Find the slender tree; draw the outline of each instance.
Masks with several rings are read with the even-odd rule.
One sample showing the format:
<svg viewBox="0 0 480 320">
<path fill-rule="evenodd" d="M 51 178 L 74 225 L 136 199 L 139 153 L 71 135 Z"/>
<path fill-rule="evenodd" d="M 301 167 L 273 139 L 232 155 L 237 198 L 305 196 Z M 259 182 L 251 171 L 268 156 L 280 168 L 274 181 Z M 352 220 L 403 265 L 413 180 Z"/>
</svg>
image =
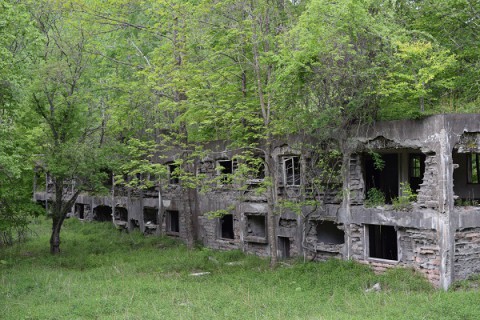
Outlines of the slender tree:
<svg viewBox="0 0 480 320">
<path fill-rule="evenodd" d="M 31 7 L 32 15 L 44 40 L 43 52 L 37 63 L 37 73 L 31 89 L 31 103 L 32 109 L 38 120 L 38 127 L 33 130 L 38 142 L 38 153 L 42 156 L 39 160 L 52 183 L 53 193 L 49 214 L 52 218 L 52 232 L 50 240 L 50 252 L 55 255 L 60 252 L 60 234 L 63 223 L 80 193 L 85 190 L 92 191 L 98 190 L 105 175 L 100 169 L 105 166 L 102 156 L 103 150 L 100 145 L 101 117 L 100 108 L 91 97 L 93 75 L 92 71 L 93 59 L 88 53 L 89 32 L 87 28 L 72 15 L 71 9 L 67 6 L 46 1 L 38 3 Z"/>
</svg>

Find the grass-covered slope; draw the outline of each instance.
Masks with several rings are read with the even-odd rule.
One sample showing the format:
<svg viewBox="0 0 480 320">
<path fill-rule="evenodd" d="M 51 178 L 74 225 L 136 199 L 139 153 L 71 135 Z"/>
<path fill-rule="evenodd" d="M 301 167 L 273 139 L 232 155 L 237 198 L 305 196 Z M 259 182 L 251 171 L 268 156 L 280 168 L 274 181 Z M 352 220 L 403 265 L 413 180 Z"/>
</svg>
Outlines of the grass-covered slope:
<svg viewBox="0 0 480 320">
<path fill-rule="evenodd" d="M 27 243 L 0 249 L 0 319 L 7 319 L 476 319 L 480 317 L 479 293 L 475 289 L 448 292 L 436 291 L 422 278 L 410 270 L 397 269 L 380 276 L 374 275 L 367 267 L 351 262 L 333 260 L 325 263 L 308 263 L 289 261 L 273 271 L 268 268 L 268 262 L 253 256 L 246 256 L 237 251 L 219 252 L 201 248 L 189 252 L 182 244 L 168 238 L 146 237 L 136 233 L 131 234 L 121 233 L 107 223 L 84 223 L 70 218 L 66 223 L 63 234 L 62 255 L 52 257 L 48 251 L 48 226 L 46 221 L 39 221 L 33 227 L 37 234 Z M 378 281 L 382 288 L 380 292 L 364 292 Z M 190 275 L 199 272 L 210 272 L 201 276 Z"/>
</svg>

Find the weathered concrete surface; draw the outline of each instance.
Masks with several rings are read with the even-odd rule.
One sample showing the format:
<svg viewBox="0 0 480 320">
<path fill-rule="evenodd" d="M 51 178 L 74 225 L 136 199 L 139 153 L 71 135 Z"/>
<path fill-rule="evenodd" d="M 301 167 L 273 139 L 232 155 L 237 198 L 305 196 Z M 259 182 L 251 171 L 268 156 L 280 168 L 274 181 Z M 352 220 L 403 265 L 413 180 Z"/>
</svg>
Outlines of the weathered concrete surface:
<svg viewBox="0 0 480 320">
<path fill-rule="evenodd" d="M 438 223 L 437 220 L 439 219 L 438 212 L 431 209 L 424 209 L 416 207 L 408 211 L 396 211 L 392 209 L 392 206 L 386 206 L 375 208 L 366 208 L 362 206 L 353 206 L 351 210 L 352 214 L 351 220 L 348 222 L 359 224 L 369 224 L 388 225 L 421 229 L 435 229 Z"/>
</svg>

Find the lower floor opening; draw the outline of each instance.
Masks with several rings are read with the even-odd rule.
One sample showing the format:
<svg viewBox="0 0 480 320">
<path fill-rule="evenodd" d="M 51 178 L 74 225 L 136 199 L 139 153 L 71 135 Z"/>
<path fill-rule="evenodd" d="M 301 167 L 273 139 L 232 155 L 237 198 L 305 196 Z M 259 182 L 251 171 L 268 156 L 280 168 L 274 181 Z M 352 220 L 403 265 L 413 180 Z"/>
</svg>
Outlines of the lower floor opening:
<svg viewBox="0 0 480 320">
<path fill-rule="evenodd" d="M 377 258 L 381 259 L 398 261 L 398 243 L 397 232 L 394 226 L 378 225 L 367 225 L 368 243 L 368 256 L 371 258 Z"/>
<path fill-rule="evenodd" d="M 280 256 L 278 257 L 281 259 L 286 259 L 290 258 L 290 252 L 291 242 L 289 237 L 278 236 L 278 251 Z"/>
<path fill-rule="evenodd" d="M 179 233 L 180 229 L 179 213 L 180 212 L 176 211 L 167 210 L 166 213 L 166 231 L 172 233 Z"/>
<path fill-rule="evenodd" d="M 115 207 L 114 211 L 115 219 L 115 220 L 124 221 L 128 221 L 128 211 L 126 208 L 120 207 Z"/>
<path fill-rule="evenodd" d="M 344 244 L 345 240 L 345 232 L 337 227 L 340 226 L 332 221 L 323 220 L 321 221 L 317 221 L 316 226 L 317 242 L 327 244 Z"/>
<path fill-rule="evenodd" d="M 246 236 L 249 237 L 257 238 L 266 239 L 267 232 L 266 229 L 266 216 L 263 214 L 251 214 L 247 213 L 245 214 L 246 220 Z"/>
<path fill-rule="evenodd" d="M 112 208 L 109 206 L 100 205 L 100 206 L 95 207 L 93 211 L 93 220 L 101 222 L 112 221 Z"/>
<path fill-rule="evenodd" d="M 76 205 L 75 203 L 75 213 L 74 213 L 76 217 L 83 220 L 85 217 L 85 206 L 86 205 L 77 203 Z"/>
<path fill-rule="evenodd" d="M 157 218 L 158 210 L 154 208 L 148 207 L 144 207 L 143 211 L 143 215 L 145 224 L 158 224 Z"/>
<path fill-rule="evenodd" d="M 219 221 L 220 225 L 220 237 L 226 239 L 234 239 L 234 234 L 233 215 L 231 214 L 227 214 L 223 216 L 222 216 Z"/>
</svg>

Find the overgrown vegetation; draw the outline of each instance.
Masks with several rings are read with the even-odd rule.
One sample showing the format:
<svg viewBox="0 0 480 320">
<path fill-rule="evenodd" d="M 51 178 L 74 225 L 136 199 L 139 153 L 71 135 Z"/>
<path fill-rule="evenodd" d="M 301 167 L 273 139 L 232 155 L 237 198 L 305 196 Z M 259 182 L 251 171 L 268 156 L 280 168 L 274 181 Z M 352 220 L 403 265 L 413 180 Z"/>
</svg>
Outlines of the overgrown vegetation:
<svg viewBox="0 0 480 320">
<path fill-rule="evenodd" d="M 50 256 L 47 246 L 50 225 L 41 217 L 34 225 L 36 236 L 27 242 L 0 251 L 0 313 L 3 319 L 214 319 L 376 319 L 380 318 L 413 319 L 474 319 L 480 316 L 477 290 L 461 285 L 462 290 L 445 292 L 434 290 L 428 282 L 412 270 L 399 268 L 377 276 L 367 267 L 351 261 L 332 260 L 322 263 L 302 263 L 298 261 L 286 261 L 274 270 L 270 269 L 267 261 L 254 256 L 246 256 L 239 251 L 219 252 L 199 247 L 188 251 L 185 246 L 170 238 L 146 237 L 138 233 L 121 233 L 108 223 L 83 223 L 75 219 L 66 220 L 64 227 L 64 244 L 62 256 Z M 378 292 L 364 292 L 378 282 L 382 289 Z M 191 273 L 211 272 L 202 276 L 191 276 Z"/>
<path fill-rule="evenodd" d="M 372 207 L 381 206 L 385 205 L 386 201 L 384 193 L 380 190 L 376 188 L 372 188 L 367 191 L 367 196 L 365 202 L 365 206 L 368 207 Z"/>
<path fill-rule="evenodd" d="M 479 205 L 479 201 L 478 200 L 468 199 L 462 199 L 460 198 L 455 200 L 455 206 L 466 206 L 464 207 L 473 206 L 477 206 Z"/>
<path fill-rule="evenodd" d="M 394 210 L 403 211 L 411 209 L 412 205 L 412 202 L 416 201 L 417 196 L 413 191 L 410 186 L 409 183 L 405 183 L 403 181 L 400 185 L 400 189 L 401 195 L 392 199 L 392 206 Z"/>
<path fill-rule="evenodd" d="M 0 181 L 0 202 L 10 201 L 7 193 L 22 182 L 22 202 L 29 197 L 25 176 L 32 177 L 34 166 L 49 175 L 56 201 L 51 204 L 52 232 L 51 253 L 60 253 L 60 232 L 67 213 L 80 191 L 101 192 L 106 171 L 128 176 L 127 184 L 140 188 L 147 176 L 166 178 L 167 170 L 159 164 L 158 153 L 176 151 L 175 158 L 185 198 L 191 198 L 199 180 L 192 160 L 200 151 L 199 143 L 221 139 L 230 142 L 230 146 L 260 153 L 264 167 L 270 250 L 276 252 L 273 213 L 277 211 L 272 153 L 274 137 L 293 133 L 314 137 L 321 144 L 332 144 L 331 150 L 339 149 L 350 129 L 382 119 L 417 118 L 436 113 L 459 112 L 478 112 L 479 72 L 479 1 L 463 0 L 412 1 L 402 0 L 329 1 L 325 0 L 278 1 L 199 0 L 111 1 L 80 0 L 66 1 L 0 0 Z M 2 211 L 0 225 L 13 220 L 16 211 Z M 150 182 L 160 184 L 159 178 Z M 329 162 L 327 151 L 324 161 Z"/>
</svg>

